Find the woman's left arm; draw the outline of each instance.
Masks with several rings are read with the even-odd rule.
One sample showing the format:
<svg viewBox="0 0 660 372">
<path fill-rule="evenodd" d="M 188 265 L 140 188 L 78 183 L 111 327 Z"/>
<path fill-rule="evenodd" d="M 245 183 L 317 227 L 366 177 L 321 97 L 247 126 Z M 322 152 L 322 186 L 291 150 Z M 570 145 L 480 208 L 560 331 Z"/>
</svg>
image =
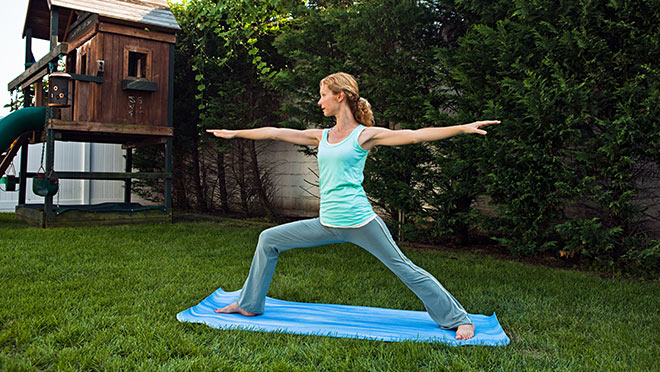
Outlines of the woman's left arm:
<svg viewBox="0 0 660 372">
<path fill-rule="evenodd" d="M 361 147 L 368 150 L 378 145 L 393 146 L 404 145 L 429 141 L 433 141 L 447 138 L 462 134 L 474 133 L 484 135 L 488 132 L 479 128 L 494 124 L 499 124 L 501 121 L 478 121 L 472 123 L 446 127 L 431 127 L 414 130 L 391 130 L 386 128 L 374 127 L 367 127 L 359 137 Z"/>
</svg>

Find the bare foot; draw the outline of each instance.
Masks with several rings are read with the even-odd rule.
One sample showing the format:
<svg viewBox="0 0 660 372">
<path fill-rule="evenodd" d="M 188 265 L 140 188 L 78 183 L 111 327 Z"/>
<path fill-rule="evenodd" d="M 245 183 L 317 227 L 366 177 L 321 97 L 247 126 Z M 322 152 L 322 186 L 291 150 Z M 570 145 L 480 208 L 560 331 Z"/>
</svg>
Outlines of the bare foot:
<svg viewBox="0 0 660 372">
<path fill-rule="evenodd" d="M 465 324 L 463 325 L 458 326 L 456 332 L 456 339 L 461 339 L 466 340 L 472 338 L 474 335 L 475 328 L 474 324 Z"/>
<path fill-rule="evenodd" d="M 238 306 L 237 302 L 235 302 L 221 309 L 215 309 L 216 314 L 217 313 L 223 313 L 227 314 L 234 313 L 239 313 L 244 316 L 256 316 L 257 314 L 249 312 L 243 309 Z"/>
</svg>

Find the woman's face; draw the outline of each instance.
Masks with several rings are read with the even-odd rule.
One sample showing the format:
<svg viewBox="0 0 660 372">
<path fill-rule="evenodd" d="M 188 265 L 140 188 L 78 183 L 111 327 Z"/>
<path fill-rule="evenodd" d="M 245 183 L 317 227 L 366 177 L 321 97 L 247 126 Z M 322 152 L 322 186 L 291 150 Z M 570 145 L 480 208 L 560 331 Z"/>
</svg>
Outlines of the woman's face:
<svg viewBox="0 0 660 372">
<path fill-rule="evenodd" d="M 317 104 L 322 108 L 324 116 L 328 117 L 334 116 L 339 112 L 340 104 L 342 93 L 338 94 L 334 94 L 331 90 L 327 88 L 326 84 L 322 84 L 320 88 L 320 98 Z"/>
</svg>

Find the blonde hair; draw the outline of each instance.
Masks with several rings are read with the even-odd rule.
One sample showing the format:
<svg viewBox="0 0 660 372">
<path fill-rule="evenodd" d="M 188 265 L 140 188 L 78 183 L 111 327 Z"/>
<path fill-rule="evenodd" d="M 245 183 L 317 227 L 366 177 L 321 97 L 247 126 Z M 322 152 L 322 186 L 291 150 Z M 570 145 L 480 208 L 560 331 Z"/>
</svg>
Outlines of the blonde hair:
<svg viewBox="0 0 660 372">
<path fill-rule="evenodd" d="M 320 85 L 325 84 L 327 88 L 335 94 L 339 94 L 340 92 L 344 92 L 348 104 L 354 117 L 357 122 L 366 126 L 374 126 L 374 118 L 370 103 L 366 99 L 359 96 L 359 91 L 356 79 L 350 74 L 339 72 L 327 76 L 321 80 Z"/>
</svg>

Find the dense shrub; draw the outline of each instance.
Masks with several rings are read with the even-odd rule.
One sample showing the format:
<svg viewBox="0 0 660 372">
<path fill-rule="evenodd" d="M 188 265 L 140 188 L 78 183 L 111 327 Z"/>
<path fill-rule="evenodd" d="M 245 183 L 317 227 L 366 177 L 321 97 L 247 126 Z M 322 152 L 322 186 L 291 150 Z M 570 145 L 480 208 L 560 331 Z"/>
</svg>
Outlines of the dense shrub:
<svg viewBox="0 0 660 372">
<path fill-rule="evenodd" d="M 491 223 L 498 233 L 498 240 L 515 253 L 532 254 L 546 250 L 572 249 L 589 258 L 623 266 L 643 251 L 645 259 L 657 263 L 658 258 L 651 247 L 656 246 L 642 227 L 646 219 L 658 217 L 644 213 L 650 199 L 639 186 L 649 177 L 658 182 L 647 166 L 660 160 L 660 133 L 658 129 L 660 54 L 660 9 L 654 1 L 564 1 L 559 4 L 552 1 L 513 2 L 449 1 L 443 4 L 462 14 L 469 27 L 456 46 L 439 50 L 449 71 L 453 87 L 462 93 L 456 98 L 459 112 L 500 118 L 505 122 L 482 147 L 487 192 L 501 214 Z"/>
</svg>

